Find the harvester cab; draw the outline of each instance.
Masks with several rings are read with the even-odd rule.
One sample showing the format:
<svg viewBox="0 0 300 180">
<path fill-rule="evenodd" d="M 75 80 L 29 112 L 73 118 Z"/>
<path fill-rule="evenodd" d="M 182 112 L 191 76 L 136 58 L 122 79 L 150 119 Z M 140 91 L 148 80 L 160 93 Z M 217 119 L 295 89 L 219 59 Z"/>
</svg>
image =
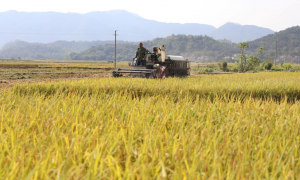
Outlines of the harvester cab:
<svg viewBox="0 0 300 180">
<path fill-rule="evenodd" d="M 129 74 L 130 77 L 151 78 L 161 78 L 170 77 L 189 76 L 190 74 L 190 61 L 186 60 L 181 56 L 166 55 L 166 48 L 164 44 L 160 47 L 153 47 L 153 51 L 152 53 L 148 51 L 145 60 L 146 61 L 144 66 L 139 66 L 137 65 L 137 61 L 136 57 L 131 63 L 129 63 L 130 68 L 125 69 L 121 68 L 113 70 L 113 77 L 120 77 L 125 75 L 123 74 Z"/>
</svg>

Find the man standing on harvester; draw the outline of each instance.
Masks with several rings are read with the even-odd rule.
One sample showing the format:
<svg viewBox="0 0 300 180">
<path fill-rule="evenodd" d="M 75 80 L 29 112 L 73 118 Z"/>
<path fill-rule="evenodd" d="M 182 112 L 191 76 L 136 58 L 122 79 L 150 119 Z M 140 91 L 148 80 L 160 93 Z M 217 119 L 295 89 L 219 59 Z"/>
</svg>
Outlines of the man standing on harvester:
<svg viewBox="0 0 300 180">
<path fill-rule="evenodd" d="M 146 64 L 146 62 L 147 50 L 144 48 L 142 43 L 140 43 L 139 46 L 139 48 L 137 49 L 135 58 L 137 58 L 137 62 L 136 65 L 138 66 L 142 65 L 140 66 L 145 66 Z"/>
</svg>

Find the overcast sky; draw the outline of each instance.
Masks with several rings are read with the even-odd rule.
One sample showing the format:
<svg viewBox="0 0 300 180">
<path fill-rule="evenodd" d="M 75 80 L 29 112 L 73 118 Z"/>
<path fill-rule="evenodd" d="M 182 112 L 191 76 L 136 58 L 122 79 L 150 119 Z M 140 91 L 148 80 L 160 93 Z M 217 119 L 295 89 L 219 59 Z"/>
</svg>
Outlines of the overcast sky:
<svg viewBox="0 0 300 180">
<path fill-rule="evenodd" d="M 227 22 L 233 22 L 245 25 L 257 25 L 257 26 L 269 28 L 275 31 L 283 30 L 289 27 L 300 25 L 300 0 L 0 0 L 0 12 L 11 10 L 14 10 L 26 12 L 43 12 L 47 11 L 85 13 L 95 11 L 124 10 L 135 13 L 144 18 L 163 22 L 184 23 L 196 23 L 213 25 L 218 28 Z"/>
</svg>

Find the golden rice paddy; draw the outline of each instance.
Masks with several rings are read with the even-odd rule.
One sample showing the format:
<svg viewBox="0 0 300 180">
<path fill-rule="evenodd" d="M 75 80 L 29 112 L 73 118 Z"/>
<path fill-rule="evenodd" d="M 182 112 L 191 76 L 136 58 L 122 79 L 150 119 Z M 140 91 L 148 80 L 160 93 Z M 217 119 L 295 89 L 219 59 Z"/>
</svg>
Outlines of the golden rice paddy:
<svg viewBox="0 0 300 180">
<path fill-rule="evenodd" d="M 298 179 L 300 175 L 299 143 L 300 139 L 300 73 L 277 72 L 273 73 L 239 74 L 206 76 L 183 78 L 151 79 L 117 78 L 88 79 L 77 81 L 66 81 L 15 85 L 13 89 L 2 90 L 0 98 L 0 178 L 5 179 L 193 179 Z"/>
</svg>

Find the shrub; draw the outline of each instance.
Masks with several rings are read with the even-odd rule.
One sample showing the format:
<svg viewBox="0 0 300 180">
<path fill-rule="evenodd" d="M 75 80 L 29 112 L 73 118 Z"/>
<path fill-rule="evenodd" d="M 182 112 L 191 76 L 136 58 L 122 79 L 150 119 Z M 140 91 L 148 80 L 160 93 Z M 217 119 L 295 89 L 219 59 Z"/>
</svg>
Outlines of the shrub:
<svg viewBox="0 0 300 180">
<path fill-rule="evenodd" d="M 239 72 L 245 72 L 247 71 L 256 69 L 259 65 L 260 63 L 260 59 L 258 57 L 254 56 L 249 56 L 247 59 L 246 55 L 242 54 L 241 53 L 240 58 L 237 62 L 237 67 Z"/>
<path fill-rule="evenodd" d="M 203 70 L 206 72 L 211 72 L 215 71 L 211 68 L 208 68 Z"/>
<path fill-rule="evenodd" d="M 208 63 L 207 68 L 213 68 L 211 69 L 215 68 L 215 64 L 209 64 Z"/>
<path fill-rule="evenodd" d="M 228 71 L 228 63 L 224 60 L 219 61 L 218 63 L 220 70 L 225 71 L 225 72 Z"/>
<path fill-rule="evenodd" d="M 273 71 L 283 71 L 283 69 L 278 68 L 274 68 L 274 67 L 270 69 Z"/>
<path fill-rule="evenodd" d="M 263 65 L 264 69 L 269 70 L 272 68 L 273 64 L 269 61 L 265 61 Z"/>
<path fill-rule="evenodd" d="M 291 63 L 283 63 L 282 66 L 283 67 L 287 70 L 288 70 L 292 67 Z"/>
<path fill-rule="evenodd" d="M 213 72 L 214 70 L 215 69 L 209 68 L 204 68 L 206 69 L 198 68 L 194 68 L 193 71 L 199 71 L 200 73 L 203 72 Z"/>
</svg>

